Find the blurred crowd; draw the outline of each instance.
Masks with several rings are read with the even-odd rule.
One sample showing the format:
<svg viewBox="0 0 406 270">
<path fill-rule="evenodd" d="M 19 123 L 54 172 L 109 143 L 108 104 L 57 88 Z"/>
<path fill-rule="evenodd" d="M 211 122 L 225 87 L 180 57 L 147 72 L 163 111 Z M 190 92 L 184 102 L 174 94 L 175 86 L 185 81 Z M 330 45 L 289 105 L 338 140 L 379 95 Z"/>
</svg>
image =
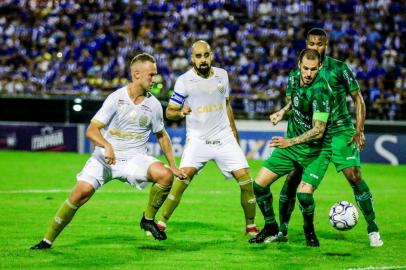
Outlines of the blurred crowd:
<svg viewBox="0 0 406 270">
<path fill-rule="evenodd" d="M 43 94 L 87 95 L 93 97 L 104 96 L 129 81 L 129 61 L 136 53 L 147 52 L 155 56 L 158 62 L 159 80 L 152 92 L 163 102 L 167 101 L 177 77 L 190 67 L 189 57 L 191 44 L 198 39 L 207 40 L 212 46 L 215 56 L 214 65 L 224 68 L 229 72 L 232 105 L 237 117 L 252 118 L 264 117 L 282 106 L 289 71 L 296 66 L 298 53 L 305 47 L 306 31 L 313 27 L 325 28 L 330 38 L 328 55 L 347 62 L 358 78 L 367 107 L 367 119 L 406 119 L 405 103 L 406 97 L 406 3 L 401 0 L 318 0 L 293 0 L 275 1 L 241 0 L 237 1 L 213 0 L 205 1 L 189 0 L 181 1 L 143 0 L 55 0 L 51 1 L 19 0 L 2 0 L 0 4 L 0 91 L 4 94 Z"/>
</svg>

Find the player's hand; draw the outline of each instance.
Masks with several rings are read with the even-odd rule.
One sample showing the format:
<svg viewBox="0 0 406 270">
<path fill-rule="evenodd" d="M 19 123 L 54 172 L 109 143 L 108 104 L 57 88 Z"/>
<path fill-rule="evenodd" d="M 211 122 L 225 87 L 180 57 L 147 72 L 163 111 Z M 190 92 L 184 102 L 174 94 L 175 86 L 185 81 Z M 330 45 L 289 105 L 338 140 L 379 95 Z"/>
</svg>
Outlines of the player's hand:
<svg viewBox="0 0 406 270">
<path fill-rule="evenodd" d="M 176 167 L 172 167 L 171 169 L 175 176 L 182 180 L 185 179 L 189 178 L 188 177 L 188 176 L 183 170 Z"/>
<path fill-rule="evenodd" d="M 180 114 L 182 118 L 188 115 L 192 112 L 191 108 L 189 106 L 185 105 L 185 107 L 184 105 L 180 113 Z"/>
<path fill-rule="evenodd" d="M 277 112 L 272 114 L 271 113 L 270 117 L 269 117 L 272 124 L 275 125 L 280 121 L 281 121 L 283 117 L 283 113 L 280 111 Z"/>
<path fill-rule="evenodd" d="M 281 148 L 286 148 L 291 146 L 291 140 L 283 138 L 284 137 L 277 136 L 273 136 L 270 143 L 270 147 Z"/>
<path fill-rule="evenodd" d="M 356 144 L 359 151 L 362 151 L 365 147 L 366 139 L 365 141 L 365 136 L 363 132 L 356 132 L 351 139 L 350 138 L 349 144 L 354 143 Z"/>
<path fill-rule="evenodd" d="M 105 145 L 105 160 L 108 165 L 111 165 L 116 163 L 116 160 L 114 151 L 111 145 L 109 143 L 106 147 Z"/>
</svg>

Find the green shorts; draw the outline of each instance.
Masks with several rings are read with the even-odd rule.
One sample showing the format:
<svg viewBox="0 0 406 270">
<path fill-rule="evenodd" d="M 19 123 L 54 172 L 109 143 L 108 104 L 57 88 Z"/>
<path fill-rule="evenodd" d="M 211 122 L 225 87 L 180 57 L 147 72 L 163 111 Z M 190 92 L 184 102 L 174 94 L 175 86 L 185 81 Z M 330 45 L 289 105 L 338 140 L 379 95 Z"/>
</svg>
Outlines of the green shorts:
<svg viewBox="0 0 406 270">
<path fill-rule="evenodd" d="M 337 172 L 338 172 L 346 168 L 353 167 L 360 167 L 360 154 L 357 147 L 356 143 L 348 143 L 354 134 L 354 130 L 347 130 L 334 134 L 331 145 L 332 147 L 332 156 L 331 160 L 335 167 Z"/>
<path fill-rule="evenodd" d="M 311 185 L 316 189 L 319 185 L 324 177 L 325 174 L 328 168 L 328 166 L 331 160 L 331 148 L 323 148 L 320 153 L 318 157 L 311 162 L 307 167 L 304 167 L 304 170 L 302 176 L 302 181 Z"/>
<path fill-rule="evenodd" d="M 306 183 L 311 184 L 315 188 L 317 188 L 324 176 L 331 158 L 331 149 L 329 148 L 322 149 L 321 151 L 316 154 L 308 155 L 300 154 L 296 153 L 289 148 L 281 149 L 278 148 L 273 151 L 271 155 L 268 159 L 264 161 L 263 166 L 280 176 L 286 175 L 293 170 L 301 166 L 304 170 L 302 177 L 302 181 Z"/>
</svg>

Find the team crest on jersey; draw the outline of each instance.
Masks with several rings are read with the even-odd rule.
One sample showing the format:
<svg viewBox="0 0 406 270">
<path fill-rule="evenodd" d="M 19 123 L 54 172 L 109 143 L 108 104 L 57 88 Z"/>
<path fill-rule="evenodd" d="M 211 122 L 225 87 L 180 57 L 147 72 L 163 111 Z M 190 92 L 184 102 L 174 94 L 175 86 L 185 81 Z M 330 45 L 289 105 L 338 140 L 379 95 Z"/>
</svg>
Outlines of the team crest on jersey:
<svg viewBox="0 0 406 270">
<path fill-rule="evenodd" d="M 293 99 L 293 103 L 295 107 L 298 107 L 299 103 L 299 100 L 297 96 L 296 95 Z"/>
<path fill-rule="evenodd" d="M 135 120 L 137 115 L 137 114 L 136 110 L 133 110 L 129 113 L 128 118 L 131 120 Z"/>
<path fill-rule="evenodd" d="M 218 91 L 222 94 L 226 93 L 225 92 L 225 87 L 220 81 L 217 86 Z"/>
<path fill-rule="evenodd" d="M 146 127 L 148 123 L 148 117 L 146 115 L 142 115 L 139 119 L 139 125 L 142 127 Z"/>
</svg>

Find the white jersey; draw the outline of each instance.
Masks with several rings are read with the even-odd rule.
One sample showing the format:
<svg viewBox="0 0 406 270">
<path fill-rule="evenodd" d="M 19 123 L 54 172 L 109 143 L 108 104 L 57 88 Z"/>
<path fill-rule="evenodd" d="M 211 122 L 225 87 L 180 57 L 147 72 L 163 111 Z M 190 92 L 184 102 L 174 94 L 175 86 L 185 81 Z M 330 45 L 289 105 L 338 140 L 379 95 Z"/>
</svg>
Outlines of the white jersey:
<svg viewBox="0 0 406 270">
<path fill-rule="evenodd" d="M 164 129 L 163 118 L 163 112 L 161 104 L 154 96 L 149 93 L 140 104 L 135 105 L 130 98 L 126 87 L 123 87 L 110 94 L 104 102 L 102 106 L 91 121 L 99 122 L 105 125 L 106 131 L 103 136 L 112 145 L 117 159 L 129 159 L 137 154 L 144 154 L 148 151 L 146 146 L 151 132 L 156 133 Z M 94 154 L 96 157 L 104 159 L 104 148 L 96 147 Z"/>
<path fill-rule="evenodd" d="M 206 79 L 199 76 L 191 69 L 179 77 L 175 83 L 174 92 L 169 103 L 180 106 L 187 105 L 191 108 L 192 112 L 186 116 L 186 128 L 187 136 L 207 140 L 215 140 L 226 137 L 232 132 L 227 114 L 226 99 L 229 95 L 229 85 L 228 74 L 224 69 L 213 67 L 214 74 L 210 77 Z"/>
</svg>

